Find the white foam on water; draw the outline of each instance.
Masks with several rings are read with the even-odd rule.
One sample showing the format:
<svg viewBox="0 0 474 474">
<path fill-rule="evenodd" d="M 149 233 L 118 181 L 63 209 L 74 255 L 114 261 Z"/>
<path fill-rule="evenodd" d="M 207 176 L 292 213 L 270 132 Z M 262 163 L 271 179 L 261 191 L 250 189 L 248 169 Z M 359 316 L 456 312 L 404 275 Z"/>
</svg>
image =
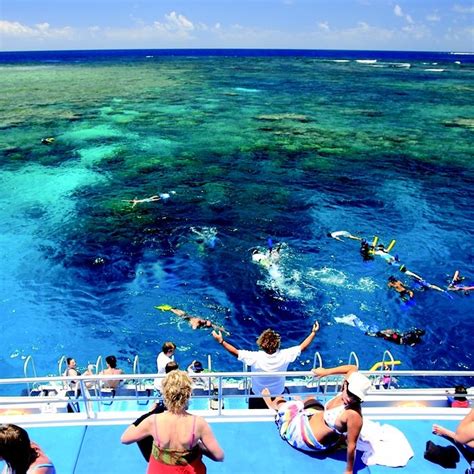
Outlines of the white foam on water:
<svg viewBox="0 0 474 474">
<path fill-rule="evenodd" d="M 233 89 L 240 92 L 251 93 L 257 93 L 262 91 L 260 89 L 250 88 L 240 87 L 236 87 Z"/>
</svg>

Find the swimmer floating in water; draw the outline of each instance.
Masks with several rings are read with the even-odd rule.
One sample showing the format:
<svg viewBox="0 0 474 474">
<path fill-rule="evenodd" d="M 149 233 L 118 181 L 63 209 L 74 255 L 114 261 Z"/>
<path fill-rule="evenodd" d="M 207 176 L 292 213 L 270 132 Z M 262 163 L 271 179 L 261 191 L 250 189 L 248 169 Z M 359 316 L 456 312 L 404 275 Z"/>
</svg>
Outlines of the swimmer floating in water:
<svg viewBox="0 0 474 474">
<path fill-rule="evenodd" d="M 160 196 L 156 195 L 152 195 L 154 196 L 149 196 L 151 197 L 141 199 L 135 198 L 131 200 L 122 200 L 122 202 L 127 202 L 132 204 L 132 208 L 134 208 L 137 204 L 141 203 L 150 202 L 155 202 L 160 200 L 161 199 Z"/>
<path fill-rule="evenodd" d="M 170 311 L 181 318 L 187 320 L 193 330 L 204 328 L 207 328 L 220 331 L 228 335 L 231 334 L 222 327 L 215 324 L 211 321 L 209 319 L 205 319 L 190 315 L 183 310 L 178 309 L 172 307 L 168 305 L 162 305 L 160 306 L 155 306 L 155 310 L 156 309 L 164 311 Z"/>
<path fill-rule="evenodd" d="M 344 240 L 340 237 L 347 238 L 354 240 L 362 241 L 363 239 L 360 237 L 351 234 L 350 232 L 346 231 L 333 231 L 335 232 L 331 232 L 327 233 L 327 236 L 337 240 L 339 241 L 343 241 Z"/>
<path fill-rule="evenodd" d="M 362 256 L 364 261 L 374 260 L 374 247 L 369 244 L 367 240 L 363 239 L 361 241 L 360 252 L 361 256 Z"/>
<path fill-rule="evenodd" d="M 407 301 L 413 298 L 414 296 L 414 292 L 403 284 L 403 283 L 392 276 L 390 276 L 388 280 L 388 287 L 392 288 L 397 292 L 399 293 L 400 297 L 403 301 Z"/>
<path fill-rule="evenodd" d="M 408 270 L 405 265 L 401 264 L 399 268 L 400 271 L 414 280 L 418 283 L 424 288 L 432 289 L 438 291 L 442 292 L 446 292 L 447 291 L 436 285 L 430 283 L 425 280 L 420 276 Z"/>
<path fill-rule="evenodd" d="M 159 195 L 155 195 L 145 198 L 140 199 L 136 198 L 135 198 L 131 200 L 122 200 L 122 202 L 127 202 L 132 204 L 132 208 L 134 208 L 137 204 L 141 203 L 156 202 L 160 200 L 165 200 L 170 198 L 170 194 L 175 194 L 175 191 L 171 191 L 170 193 L 160 193 Z"/>
<path fill-rule="evenodd" d="M 212 249 L 214 249 L 219 239 L 217 236 L 217 229 L 214 227 L 205 227 L 198 229 L 194 227 L 190 227 L 190 231 L 197 236 L 195 241 L 199 244 L 203 244 Z"/>
<path fill-rule="evenodd" d="M 401 345 L 406 345 L 413 346 L 421 342 L 422 342 L 421 336 L 425 334 L 424 330 L 416 328 L 412 328 L 407 331 L 403 332 L 393 329 L 387 329 L 376 331 L 377 332 L 367 331 L 365 334 L 369 336 L 382 338 L 388 341 Z"/>
<path fill-rule="evenodd" d="M 262 250 L 261 248 L 254 249 L 252 253 L 252 261 L 266 267 L 271 267 L 269 266 L 276 265 L 279 261 L 281 256 L 280 253 L 282 249 L 283 244 L 279 243 L 275 247 L 271 246 L 266 250 Z"/>
<path fill-rule="evenodd" d="M 447 289 L 450 291 L 462 291 L 466 294 L 469 294 L 470 291 L 474 290 L 474 285 L 463 285 L 461 284 L 465 279 L 466 278 L 461 276 L 459 270 L 456 270 L 450 283 Z"/>
</svg>

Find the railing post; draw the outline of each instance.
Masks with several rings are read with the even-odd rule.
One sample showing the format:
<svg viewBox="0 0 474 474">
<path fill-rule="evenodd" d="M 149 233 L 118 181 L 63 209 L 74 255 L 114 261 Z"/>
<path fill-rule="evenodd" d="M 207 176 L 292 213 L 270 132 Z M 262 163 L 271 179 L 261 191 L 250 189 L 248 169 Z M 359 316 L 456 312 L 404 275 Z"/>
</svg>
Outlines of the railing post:
<svg viewBox="0 0 474 474">
<path fill-rule="evenodd" d="M 79 384 L 81 395 L 83 399 L 87 418 L 92 420 L 93 416 L 91 414 L 91 408 L 90 401 L 88 398 L 88 390 L 86 386 L 85 381 L 81 379 L 80 381 L 79 379 Z"/>
<path fill-rule="evenodd" d="M 219 376 L 218 381 L 218 416 L 221 416 L 222 414 L 223 399 L 222 397 L 223 393 L 222 386 L 222 376 Z"/>
</svg>

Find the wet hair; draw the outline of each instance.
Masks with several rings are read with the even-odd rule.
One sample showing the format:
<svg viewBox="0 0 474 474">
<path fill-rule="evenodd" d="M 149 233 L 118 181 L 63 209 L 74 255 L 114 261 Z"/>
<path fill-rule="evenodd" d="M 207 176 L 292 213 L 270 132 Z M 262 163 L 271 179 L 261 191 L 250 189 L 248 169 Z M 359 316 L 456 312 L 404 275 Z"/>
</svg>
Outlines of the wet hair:
<svg viewBox="0 0 474 474">
<path fill-rule="evenodd" d="M 278 333 L 271 329 L 267 329 L 263 331 L 257 340 L 257 344 L 262 350 L 268 354 L 273 354 L 279 350 L 280 346 L 281 338 Z"/>
<path fill-rule="evenodd" d="M 162 352 L 166 354 L 167 353 L 171 351 L 176 349 L 176 345 L 172 342 L 168 341 L 164 343 L 162 347 Z"/>
<path fill-rule="evenodd" d="M 115 356 L 113 355 L 109 355 L 111 356 L 107 356 L 106 359 L 105 358 L 107 364 L 113 369 L 115 369 L 117 365 L 117 360 Z"/>
<path fill-rule="evenodd" d="M 331 233 L 329 232 L 325 235 L 327 235 L 327 237 L 332 237 Z"/>
<path fill-rule="evenodd" d="M 38 456 L 36 450 L 32 448 L 28 433 L 22 428 L 16 425 L 10 424 L 6 424 L 4 425 L 0 425 L 0 458 L 6 462 L 12 472 L 16 474 L 26 474 L 30 466 Z"/>
<path fill-rule="evenodd" d="M 165 373 L 168 374 L 168 373 L 179 369 L 179 365 L 174 361 L 171 361 L 167 363 L 165 367 Z"/>
<path fill-rule="evenodd" d="M 186 409 L 192 392 L 192 381 L 186 372 L 179 370 L 173 370 L 163 379 L 162 386 L 162 391 L 164 403 L 168 410 L 172 413 L 179 413 Z"/>
<path fill-rule="evenodd" d="M 398 280 L 393 276 L 389 276 L 388 281 L 391 282 L 395 282 Z"/>
<path fill-rule="evenodd" d="M 198 373 L 203 371 L 204 369 L 201 362 L 196 360 L 192 365 L 191 367 L 193 371 Z"/>
</svg>

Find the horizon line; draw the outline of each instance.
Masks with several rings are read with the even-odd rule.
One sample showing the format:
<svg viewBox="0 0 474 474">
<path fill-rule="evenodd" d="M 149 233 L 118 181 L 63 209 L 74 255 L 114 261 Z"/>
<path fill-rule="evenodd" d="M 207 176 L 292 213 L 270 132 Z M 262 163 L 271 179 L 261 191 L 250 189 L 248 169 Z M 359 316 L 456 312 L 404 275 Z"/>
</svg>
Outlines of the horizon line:
<svg viewBox="0 0 474 474">
<path fill-rule="evenodd" d="M 388 49 L 353 49 L 321 48 L 272 48 L 268 47 L 248 48 L 236 47 L 230 48 L 208 47 L 194 47 L 182 48 L 178 47 L 164 48 L 141 47 L 143 48 L 95 48 L 73 49 L 53 49 L 17 50 L 1 50 L 0 54 L 7 53 L 29 53 L 52 52 L 72 52 L 95 51 L 180 51 L 336 51 L 359 52 L 392 52 L 415 53 L 437 53 L 458 54 L 473 55 L 474 51 L 434 50 L 410 50 Z"/>
</svg>

